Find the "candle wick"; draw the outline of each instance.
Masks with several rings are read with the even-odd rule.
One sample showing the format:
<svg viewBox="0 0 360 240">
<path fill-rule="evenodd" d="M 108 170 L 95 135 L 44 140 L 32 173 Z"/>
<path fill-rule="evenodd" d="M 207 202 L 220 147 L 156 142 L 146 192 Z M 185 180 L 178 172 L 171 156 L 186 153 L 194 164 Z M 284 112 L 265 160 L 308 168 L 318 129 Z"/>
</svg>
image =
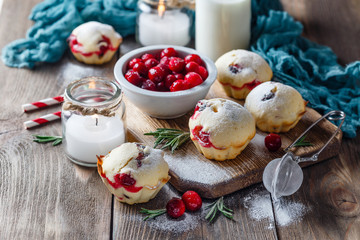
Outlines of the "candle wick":
<svg viewBox="0 0 360 240">
<path fill-rule="evenodd" d="M 98 126 L 98 118 L 96 118 L 96 126 Z"/>
</svg>

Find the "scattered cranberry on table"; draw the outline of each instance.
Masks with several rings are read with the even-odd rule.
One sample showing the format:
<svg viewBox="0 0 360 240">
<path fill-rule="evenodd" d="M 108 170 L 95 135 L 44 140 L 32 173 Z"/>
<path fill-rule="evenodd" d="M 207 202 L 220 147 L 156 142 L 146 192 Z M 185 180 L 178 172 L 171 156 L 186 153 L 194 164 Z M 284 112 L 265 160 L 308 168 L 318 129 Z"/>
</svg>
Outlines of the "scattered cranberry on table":
<svg viewBox="0 0 360 240">
<path fill-rule="evenodd" d="M 166 205 L 166 209 L 149 210 L 149 209 L 142 208 L 140 212 L 144 213 L 148 215 L 144 220 L 146 220 L 150 218 L 154 218 L 165 213 L 167 213 L 170 217 L 174 218 L 178 218 L 182 216 L 185 212 L 186 210 L 194 212 L 195 211 L 199 210 L 202 206 L 202 200 L 200 196 L 194 191 L 187 191 L 183 194 L 181 199 L 176 197 L 174 197 L 168 201 Z"/>
<path fill-rule="evenodd" d="M 202 205 L 202 200 L 200 196 L 194 191 L 187 191 L 182 195 L 182 199 L 185 204 L 187 210 L 192 211 L 196 211 L 200 209 Z"/>
<path fill-rule="evenodd" d="M 271 133 L 265 137 L 265 145 L 269 151 L 277 151 L 281 146 L 281 137 L 277 134 Z"/>
<path fill-rule="evenodd" d="M 174 197 L 170 200 L 169 201 L 166 206 L 166 210 L 168 215 L 174 218 L 178 218 L 182 216 L 184 214 L 185 210 L 185 205 L 182 199 Z"/>
<path fill-rule="evenodd" d="M 208 72 L 202 59 L 196 54 L 190 54 L 182 58 L 179 56 L 177 51 L 173 48 L 167 48 L 155 54 L 146 53 L 139 57 L 131 59 L 128 64 L 127 71 L 125 74 L 125 78 L 132 84 L 144 89 L 154 91 L 180 91 L 189 89 L 201 84 L 205 81 L 208 76 Z"/>
</svg>

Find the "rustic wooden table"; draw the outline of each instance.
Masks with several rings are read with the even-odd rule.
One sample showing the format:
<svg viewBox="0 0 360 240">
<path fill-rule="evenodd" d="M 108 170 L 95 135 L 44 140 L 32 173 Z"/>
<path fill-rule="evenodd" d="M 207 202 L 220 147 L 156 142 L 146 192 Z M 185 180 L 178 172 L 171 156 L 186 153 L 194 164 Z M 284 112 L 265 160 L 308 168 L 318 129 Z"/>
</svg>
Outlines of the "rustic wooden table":
<svg viewBox="0 0 360 240">
<path fill-rule="evenodd" d="M 32 142 L 32 134 L 61 135 L 61 126 L 59 121 L 30 131 L 23 129 L 23 122 L 41 115 L 56 111 L 60 107 L 52 107 L 42 111 L 24 114 L 19 106 L 24 103 L 62 94 L 66 85 L 70 82 L 81 77 L 92 75 L 113 77 L 113 69 L 116 59 L 103 66 L 89 66 L 78 63 L 67 52 L 59 63 L 45 64 L 33 70 L 8 68 L 1 63 L 0 94 L 1 98 L 0 111 L 0 239 L 167 239 L 179 238 L 184 239 L 360 239 L 360 147 L 360 133 L 355 139 L 344 139 L 338 156 L 305 169 L 303 185 L 297 193 L 283 200 L 285 208 L 279 211 L 274 208 L 269 195 L 260 183 L 225 197 L 225 204 L 234 210 L 235 221 L 231 221 L 221 216 L 211 224 L 204 220 L 205 210 L 194 214 L 187 214 L 181 221 L 171 220 L 164 215 L 157 220 L 144 222 L 139 211 L 140 207 L 151 208 L 162 208 L 168 199 L 180 194 L 168 184 L 159 194 L 156 199 L 146 204 L 131 206 L 117 202 L 107 190 L 101 181 L 95 169 L 79 167 L 67 160 L 60 146 L 43 145 Z M 297 19 L 304 23 L 304 35 L 314 41 L 332 47 L 343 64 L 360 59 L 360 1 L 352 0 L 337 1 L 333 0 L 282 0 L 284 7 Z M 3 0 L 3 4 L 0 8 L 0 48 L 11 41 L 25 36 L 26 31 L 33 23 L 27 19 L 31 9 L 41 0 Z M 134 48 L 138 47 L 133 38 L 127 38 L 121 46 L 120 56 Z M 205 201 L 206 206 L 211 201 Z"/>
</svg>

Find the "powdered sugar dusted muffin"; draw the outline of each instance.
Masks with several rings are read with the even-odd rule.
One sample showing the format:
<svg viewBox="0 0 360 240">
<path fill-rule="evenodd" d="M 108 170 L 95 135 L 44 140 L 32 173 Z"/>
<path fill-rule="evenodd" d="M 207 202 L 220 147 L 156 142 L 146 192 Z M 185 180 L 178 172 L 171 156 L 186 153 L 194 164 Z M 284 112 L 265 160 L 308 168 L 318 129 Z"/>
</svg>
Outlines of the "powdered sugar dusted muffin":
<svg viewBox="0 0 360 240">
<path fill-rule="evenodd" d="M 73 54 L 77 60 L 89 64 L 102 64 L 106 62 L 110 61 L 122 41 L 122 37 L 114 30 L 112 26 L 93 21 L 82 24 L 74 29 L 72 33 L 68 39 L 69 46 Z"/>
<path fill-rule="evenodd" d="M 163 151 L 156 149 L 137 143 L 125 143 L 120 146 L 112 150 L 108 155 L 104 156 L 98 157 L 98 171 L 103 181 L 111 193 L 115 195 L 118 200 L 129 204 L 140 203 L 146 202 L 155 197 L 158 192 L 166 183 L 170 178 L 168 174 L 169 168 L 163 157 Z"/>
<path fill-rule="evenodd" d="M 257 127 L 261 130 L 267 132 L 286 132 L 293 128 L 298 122 L 306 111 L 305 108 L 307 103 L 296 89 L 281 83 L 273 82 L 266 82 L 258 86 L 250 92 L 245 101 L 245 106 L 251 113 L 255 119 Z"/>
<path fill-rule="evenodd" d="M 214 98 L 216 99 L 204 100 L 200 100 L 197 104 L 193 116 L 189 119 L 190 136 L 196 147 L 206 158 L 221 161 L 235 158 L 245 148 L 256 133 L 255 122 L 250 113 L 242 106 L 236 102 L 220 98 Z"/>
<path fill-rule="evenodd" d="M 271 69 L 267 62 L 263 58 L 257 54 L 249 51 L 243 50 L 233 50 L 219 57 L 215 64 L 218 71 L 218 75 L 217 79 L 221 84 L 227 95 L 239 99 L 245 99 L 248 93 L 255 87 L 263 82 L 270 81 L 273 74 Z"/>
</svg>

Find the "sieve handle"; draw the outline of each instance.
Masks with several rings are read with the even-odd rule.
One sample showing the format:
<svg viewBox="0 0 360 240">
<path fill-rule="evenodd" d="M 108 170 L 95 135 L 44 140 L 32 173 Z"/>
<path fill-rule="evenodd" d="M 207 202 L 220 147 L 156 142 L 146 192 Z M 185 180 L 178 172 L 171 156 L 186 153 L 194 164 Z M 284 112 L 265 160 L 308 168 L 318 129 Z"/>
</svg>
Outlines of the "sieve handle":
<svg viewBox="0 0 360 240">
<path fill-rule="evenodd" d="M 286 152 L 294 146 L 298 140 L 304 136 L 307 133 L 316 125 L 322 120 L 326 118 L 329 120 L 335 121 L 342 120 L 333 134 L 329 139 L 322 147 L 319 151 L 312 156 L 310 157 L 306 157 L 302 158 L 298 156 L 296 156 L 294 160 L 297 162 L 311 161 L 315 161 L 317 160 L 319 155 L 326 147 L 337 134 L 340 130 L 340 129 L 344 122 L 346 116 L 344 112 L 339 110 L 333 110 L 321 117 L 316 121 L 307 129 L 289 146 L 285 149 Z"/>
</svg>

